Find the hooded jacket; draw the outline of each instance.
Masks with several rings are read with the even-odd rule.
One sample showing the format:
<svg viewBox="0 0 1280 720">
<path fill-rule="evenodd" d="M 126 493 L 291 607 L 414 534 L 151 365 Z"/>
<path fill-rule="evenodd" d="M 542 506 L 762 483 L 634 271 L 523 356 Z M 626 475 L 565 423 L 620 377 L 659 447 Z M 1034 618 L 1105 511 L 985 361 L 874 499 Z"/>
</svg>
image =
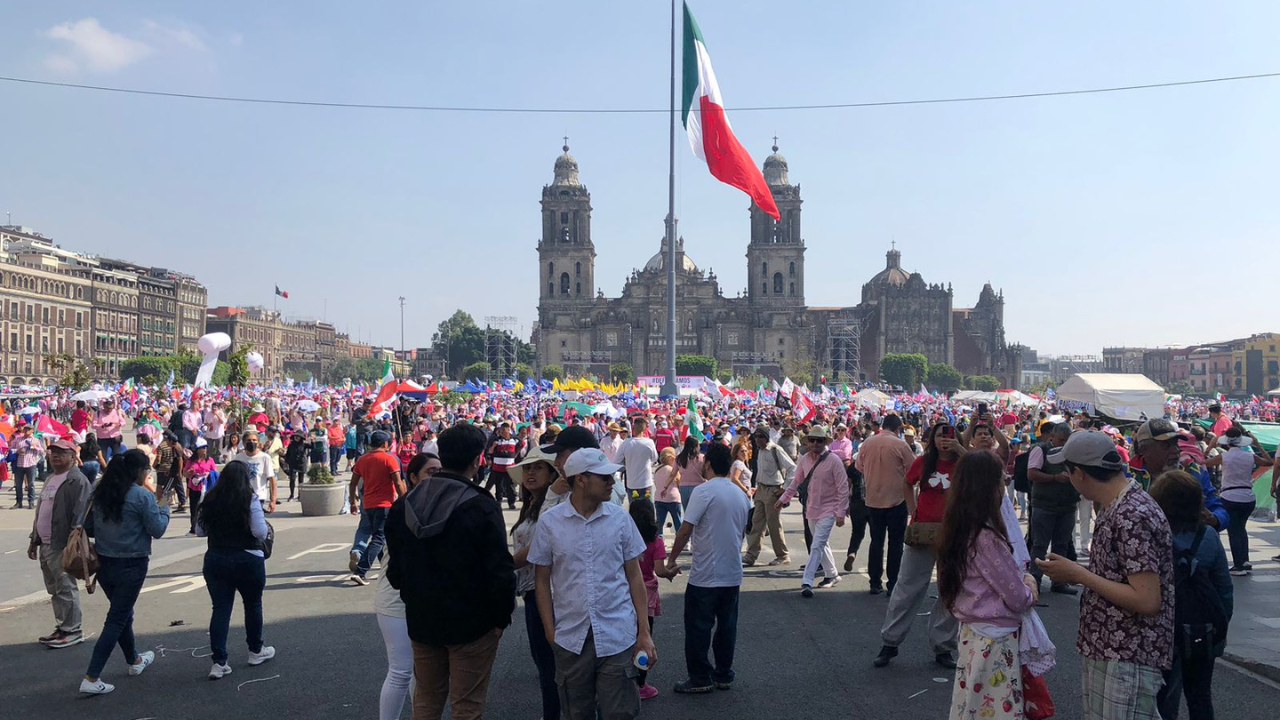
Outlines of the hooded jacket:
<svg viewBox="0 0 1280 720">
<path fill-rule="evenodd" d="M 513 559 L 509 551 L 501 510 L 491 494 L 461 476 L 444 470 L 425 480 L 393 504 L 385 528 L 390 557 L 387 568 L 388 579 L 404 600 L 409 637 L 415 642 L 436 646 L 472 643 L 495 629 L 509 627 L 515 606 L 516 582 Z"/>
</svg>

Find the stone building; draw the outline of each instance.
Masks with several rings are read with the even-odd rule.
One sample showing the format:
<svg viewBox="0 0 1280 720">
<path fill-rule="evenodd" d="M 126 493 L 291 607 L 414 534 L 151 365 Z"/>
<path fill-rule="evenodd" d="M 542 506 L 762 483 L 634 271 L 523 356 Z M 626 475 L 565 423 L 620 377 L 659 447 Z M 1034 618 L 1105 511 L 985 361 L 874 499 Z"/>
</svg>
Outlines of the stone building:
<svg viewBox="0 0 1280 720">
<path fill-rule="evenodd" d="M 919 274 L 903 271 L 898 249 L 888 251 L 886 268 L 863 285 L 861 303 L 844 307 L 808 307 L 805 300 L 805 240 L 802 234 L 801 186 L 790 183 L 788 164 L 775 147 L 763 166 L 763 174 L 781 213 L 777 221 L 752 204 L 746 255 L 748 286 L 727 298 L 713 270 L 704 270 L 684 251 L 684 238 L 676 238 L 677 353 L 715 356 L 720 366 L 741 374 L 756 372 L 777 376 L 812 367 L 813 376 L 877 379 L 879 359 L 887 353 L 919 352 L 933 363 L 951 363 L 966 374 L 990 374 L 1015 387 L 1020 373 L 1020 354 L 1006 343 L 1003 325 L 1003 297 L 987 283 L 973 308 L 954 308 L 951 287 L 926 283 Z M 594 272 L 595 250 L 591 229 L 591 194 L 580 181 L 578 164 L 566 145 L 554 166 L 553 182 L 542 190 L 542 233 L 538 246 L 540 290 L 535 342 L 541 365 L 560 364 L 569 372 L 607 376 L 610 363 L 629 363 L 638 374 L 662 374 L 666 356 L 667 238 L 660 239 L 658 252 L 626 278 L 620 297 L 606 297 L 596 284 Z"/>
<path fill-rule="evenodd" d="M 225 332 L 231 339 L 232 345 L 223 355 L 223 359 L 246 344 L 263 356 L 264 368 L 254 379 L 262 382 L 281 381 L 288 377 L 301 381 L 322 378 L 336 361 L 339 345 L 348 350 L 354 346 L 345 335 L 338 334 L 332 325 L 323 321 L 286 319 L 277 311 L 258 306 L 235 307 L 221 306 L 207 309 L 206 332 Z"/>
<path fill-rule="evenodd" d="M 23 262 L 6 256 L 0 266 L 0 386 L 52 385 L 60 375 L 48 361 L 51 354 L 68 353 L 86 360 L 91 341 L 91 283 L 86 273 L 52 266 L 47 267 Z"/>
</svg>

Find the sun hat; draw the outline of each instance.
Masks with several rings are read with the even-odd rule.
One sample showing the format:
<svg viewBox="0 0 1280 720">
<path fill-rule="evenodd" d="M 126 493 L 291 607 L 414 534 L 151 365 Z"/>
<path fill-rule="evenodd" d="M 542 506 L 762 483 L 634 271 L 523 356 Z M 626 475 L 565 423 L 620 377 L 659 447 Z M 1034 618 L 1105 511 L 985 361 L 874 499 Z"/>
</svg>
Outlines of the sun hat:
<svg viewBox="0 0 1280 720">
<path fill-rule="evenodd" d="M 525 468 L 539 462 L 546 462 L 552 469 L 553 475 L 559 475 L 559 470 L 555 465 L 556 454 L 544 452 L 542 448 L 534 446 L 523 460 L 513 465 L 508 469 L 508 473 L 512 480 L 517 484 L 522 482 Z"/>
<path fill-rule="evenodd" d="M 814 425 L 807 433 L 805 437 L 808 439 L 818 439 L 829 440 L 831 439 L 826 428 L 820 425 Z"/>
</svg>

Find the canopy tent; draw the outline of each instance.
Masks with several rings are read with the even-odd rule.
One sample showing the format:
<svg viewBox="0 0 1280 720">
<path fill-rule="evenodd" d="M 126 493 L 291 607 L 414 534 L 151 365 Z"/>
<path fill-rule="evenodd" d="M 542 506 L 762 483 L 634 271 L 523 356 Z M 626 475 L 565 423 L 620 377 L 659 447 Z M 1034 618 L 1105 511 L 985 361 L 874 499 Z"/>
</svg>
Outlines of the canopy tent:
<svg viewBox="0 0 1280 720">
<path fill-rule="evenodd" d="M 1082 408 L 1091 413 L 1119 420 L 1138 421 L 1147 418 L 1163 418 L 1166 395 L 1163 388 L 1145 376 L 1136 374 L 1081 373 L 1070 377 L 1056 390 L 1058 403 L 1063 406 Z"/>
<path fill-rule="evenodd" d="M 857 405 L 871 405 L 883 407 L 893 399 L 890 396 L 878 390 L 868 388 L 860 391 L 851 398 Z"/>
<path fill-rule="evenodd" d="M 1006 402 L 1012 406 L 1025 407 L 1035 407 L 1041 404 L 1039 400 L 1017 390 L 1009 390 L 997 392 L 998 402 L 1002 403 Z"/>
<path fill-rule="evenodd" d="M 1263 448 L 1272 453 L 1276 452 L 1277 448 L 1280 443 L 1280 424 L 1243 421 L 1239 424 L 1253 434 Z M 1212 427 L 1212 419 L 1200 418 L 1194 422 L 1207 430 Z"/>
<path fill-rule="evenodd" d="M 958 392 L 951 396 L 951 400 L 972 405 L 977 403 L 984 402 L 994 404 L 997 399 L 997 394 L 993 392 L 969 390 Z"/>
</svg>

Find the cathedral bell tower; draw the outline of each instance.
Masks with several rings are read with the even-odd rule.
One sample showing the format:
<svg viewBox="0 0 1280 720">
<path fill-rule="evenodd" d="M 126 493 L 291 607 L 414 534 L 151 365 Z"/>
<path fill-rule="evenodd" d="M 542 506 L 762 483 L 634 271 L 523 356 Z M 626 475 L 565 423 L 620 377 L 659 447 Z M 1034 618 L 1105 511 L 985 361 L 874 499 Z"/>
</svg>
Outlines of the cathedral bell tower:
<svg viewBox="0 0 1280 720">
<path fill-rule="evenodd" d="M 590 192 L 579 181 L 577 160 L 569 153 L 566 137 L 563 153 L 555 162 L 553 183 L 543 187 L 541 204 L 542 210 L 542 234 L 538 246 L 540 266 L 540 305 L 576 301 L 589 301 L 595 296 L 594 273 L 595 250 L 591 238 L 590 210 Z"/>
<path fill-rule="evenodd" d="M 751 207 L 751 240 L 747 251 L 748 267 L 748 297 L 752 305 L 777 307 L 782 306 L 804 307 L 804 243 L 801 233 L 801 207 L 800 186 L 789 184 L 787 160 L 779 154 L 776 137 L 773 152 L 764 162 L 763 173 L 782 218 L 778 222 L 753 203 Z"/>
</svg>

